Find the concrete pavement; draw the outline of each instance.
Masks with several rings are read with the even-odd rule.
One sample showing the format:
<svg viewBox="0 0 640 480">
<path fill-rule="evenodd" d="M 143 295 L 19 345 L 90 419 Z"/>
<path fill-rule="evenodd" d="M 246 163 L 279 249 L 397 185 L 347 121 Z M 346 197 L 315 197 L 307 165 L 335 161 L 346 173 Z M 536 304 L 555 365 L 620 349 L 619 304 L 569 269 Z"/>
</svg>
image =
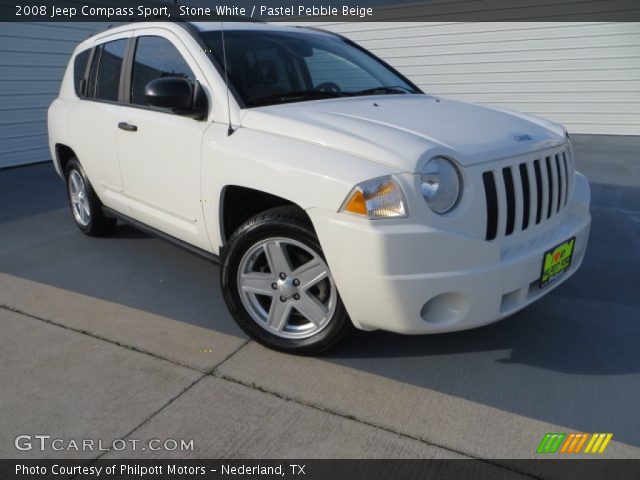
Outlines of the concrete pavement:
<svg viewBox="0 0 640 480">
<path fill-rule="evenodd" d="M 544 432 L 614 432 L 614 440 L 605 453 L 607 458 L 638 458 L 640 454 L 640 420 L 636 412 L 640 388 L 639 314 L 640 246 L 640 139 L 605 137 L 575 137 L 578 164 L 592 180 L 594 220 L 590 247 L 580 273 L 551 294 L 511 319 L 477 330 L 437 336 L 407 337 L 378 332 L 354 334 L 345 344 L 319 358 L 300 358 L 274 353 L 246 340 L 227 313 L 218 290 L 216 266 L 125 226 L 108 238 L 93 239 L 82 236 L 71 222 L 64 198 L 64 188 L 48 164 L 0 172 L 0 373 L 0 457 L 95 458 L 99 456 L 219 457 L 464 458 L 532 458 Z M 12 441 L 20 433 L 47 433 L 58 437 L 104 439 L 107 443 L 116 438 L 193 438 L 195 450 L 188 452 L 49 452 L 17 452 Z M 611 168 L 604 167 L 602 153 L 607 151 Z"/>
</svg>

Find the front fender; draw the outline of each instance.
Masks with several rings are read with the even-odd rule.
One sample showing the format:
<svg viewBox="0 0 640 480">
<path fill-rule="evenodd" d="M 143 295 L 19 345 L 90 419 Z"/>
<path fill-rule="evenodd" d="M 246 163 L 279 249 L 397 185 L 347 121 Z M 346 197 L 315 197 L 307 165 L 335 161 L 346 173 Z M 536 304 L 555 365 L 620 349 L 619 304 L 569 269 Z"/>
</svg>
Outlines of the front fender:
<svg viewBox="0 0 640 480">
<path fill-rule="evenodd" d="M 288 137 L 242 128 L 237 129 L 231 136 L 227 135 L 226 125 L 214 124 L 206 131 L 203 141 L 201 162 L 202 180 L 202 202 L 207 229 L 214 251 L 219 250 L 223 243 L 219 221 L 221 202 L 221 193 L 227 185 L 237 185 L 265 192 L 285 199 L 305 209 L 318 208 L 336 212 L 354 185 L 365 180 L 400 172 L 392 167 L 382 165 L 361 157 L 343 153 L 320 145 L 296 140 Z"/>
</svg>

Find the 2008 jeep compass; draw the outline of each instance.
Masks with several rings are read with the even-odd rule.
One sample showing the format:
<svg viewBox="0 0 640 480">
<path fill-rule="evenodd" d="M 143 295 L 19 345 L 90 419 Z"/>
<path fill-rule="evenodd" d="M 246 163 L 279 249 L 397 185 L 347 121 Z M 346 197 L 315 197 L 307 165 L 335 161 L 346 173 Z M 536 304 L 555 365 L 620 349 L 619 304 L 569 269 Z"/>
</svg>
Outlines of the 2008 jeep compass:
<svg viewBox="0 0 640 480">
<path fill-rule="evenodd" d="M 380 329 L 411 334 L 444 332 L 482 326 L 518 311 L 567 279 L 582 264 L 590 225 L 588 181 L 576 172 L 570 139 L 563 127 L 540 118 L 428 96 L 387 64 L 345 38 L 317 30 L 254 24 L 205 24 L 141 23 L 119 27 L 92 37 L 78 46 L 66 71 L 61 90 L 49 109 L 50 146 L 58 173 L 66 179 L 73 219 L 88 236 L 107 233 L 119 217 L 205 254 L 219 256 L 224 298 L 235 320 L 253 339 L 278 350 L 310 354 L 331 347 L 353 326 L 366 330 Z"/>
</svg>

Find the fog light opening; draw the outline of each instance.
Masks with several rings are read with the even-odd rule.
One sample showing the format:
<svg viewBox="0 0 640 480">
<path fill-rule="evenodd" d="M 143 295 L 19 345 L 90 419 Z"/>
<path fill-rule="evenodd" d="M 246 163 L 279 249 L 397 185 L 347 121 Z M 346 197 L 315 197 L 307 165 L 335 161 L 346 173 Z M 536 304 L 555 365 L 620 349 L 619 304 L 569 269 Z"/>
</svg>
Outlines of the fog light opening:
<svg viewBox="0 0 640 480">
<path fill-rule="evenodd" d="M 431 299 L 421 308 L 420 315 L 423 320 L 428 323 L 441 325 L 446 324 L 452 324 L 461 320 L 467 315 L 469 308 L 468 303 L 463 295 L 459 293 L 443 293 Z"/>
</svg>

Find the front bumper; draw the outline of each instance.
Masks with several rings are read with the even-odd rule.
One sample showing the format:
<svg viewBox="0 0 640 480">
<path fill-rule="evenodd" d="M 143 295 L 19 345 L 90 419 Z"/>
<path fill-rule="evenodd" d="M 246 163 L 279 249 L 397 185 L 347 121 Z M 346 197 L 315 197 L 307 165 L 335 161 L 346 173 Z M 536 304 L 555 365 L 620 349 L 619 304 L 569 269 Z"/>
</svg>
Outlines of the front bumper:
<svg viewBox="0 0 640 480">
<path fill-rule="evenodd" d="M 570 277 L 581 265 L 587 246 L 591 218 L 589 212 L 590 193 L 587 179 L 576 173 L 574 190 L 563 213 L 548 223 L 503 244 L 421 225 L 381 221 L 373 222 L 343 214 L 313 209 L 309 211 L 342 299 L 355 326 L 364 330 L 378 329 L 407 334 L 437 333 L 468 329 L 492 323 L 518 311 L 552 290 Z M 554 282 L 540 289 L 538 285 L 544 252 L 574 236 L 576 240 L 571 268 Z"/>
</svg>

